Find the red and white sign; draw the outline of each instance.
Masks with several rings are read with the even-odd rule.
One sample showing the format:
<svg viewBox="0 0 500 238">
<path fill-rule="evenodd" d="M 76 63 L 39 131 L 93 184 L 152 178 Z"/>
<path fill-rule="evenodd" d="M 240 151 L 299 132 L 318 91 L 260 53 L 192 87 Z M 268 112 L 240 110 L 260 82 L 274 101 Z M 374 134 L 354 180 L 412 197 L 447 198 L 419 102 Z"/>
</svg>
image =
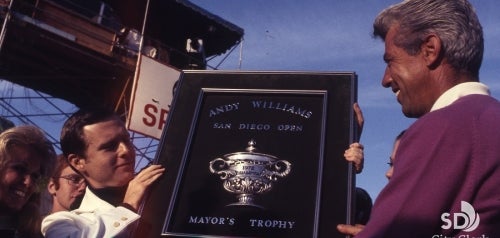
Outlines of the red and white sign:
<svg viewBox="0 0 500 238">
<path fill-rule="evenodd" d="M 129 130 L 135 131 L 145 135 L 160 139 L 170 108 L 173 97 L 173 89 L 175 82 L 179 79 L 180 71 L 174 68 L 156 61 L 148 57 L 141 55 L 141 63 L 139 69 L 139 73 L 135 81 L 132 89 L 131 104 L 131 108 L 127 122 L 127 126 Z"/>
</svg>

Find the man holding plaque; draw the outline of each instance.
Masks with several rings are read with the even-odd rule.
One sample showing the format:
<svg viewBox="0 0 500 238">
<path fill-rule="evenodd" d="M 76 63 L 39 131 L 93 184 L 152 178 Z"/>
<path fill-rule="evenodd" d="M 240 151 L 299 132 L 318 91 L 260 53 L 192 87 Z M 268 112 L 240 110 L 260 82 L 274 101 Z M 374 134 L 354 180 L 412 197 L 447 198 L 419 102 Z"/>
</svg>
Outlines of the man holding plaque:
<svg viewBox="0 0 500 238">
<path fill-rule="evenodd" d="M 374 23 L 374 35 L 383 39 L 385 43 L 384 61 L 388 64 L 382 81 L 382 86 L 392 89 L 402 107 L 403 114 L 419 119 L 407 129 L 399 145 L 392 178 L 377 198 L 368 225 L 356 237 L 383 238 L 400 237 L 438 238 L 447 237 L 500 237 L 500 190 L 498 186 L 500 177 L 500 103 L 490 96 L 486 85 L 479 83 L 479 71 L 483 54 L 483 31 L 472 5 L 465 0 L 408 0 L 385 9 L 379 14 Z"/>
<path fill-rule="evenodd" d="M 67 158 L 72 168 L 84 177 L 88 186 L 83 199 L 79 208 L 72 211 L 62 211 L 51 214 L 44 219 L 42 225 L 42 232 L 46 238 L 75 237 L 129 237 L 136 222 L 140 217 L 137 213 L 141 202 L 147 188 L 163 174 L 164 170 L 160 165 L 153 165 L 145 168 L 134 177 L 135 157 L 135 151 L 130 139 L 129 133 L 126 129 L 122 120 L 112 112 L 106 111 L 90 111 L 80 110 L 69 118 L 63 126 L 61 136 L 61 145 L 63 153 Z"/>
</svg>

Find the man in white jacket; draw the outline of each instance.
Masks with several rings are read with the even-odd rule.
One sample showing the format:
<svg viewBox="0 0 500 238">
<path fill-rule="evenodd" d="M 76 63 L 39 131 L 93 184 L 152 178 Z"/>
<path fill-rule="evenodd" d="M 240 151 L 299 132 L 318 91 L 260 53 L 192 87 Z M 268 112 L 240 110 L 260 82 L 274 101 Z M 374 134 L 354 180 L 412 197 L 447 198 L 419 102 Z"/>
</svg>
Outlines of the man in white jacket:
<svg viewBox="0 0 500 238">
<path fill-rule="evenodd" d="M 86 193 L 79 208 L 75 210 L 57 212 L 46 217 L 42 223 L 42 233 L 47 238 L 74 237 L 129 237 L 133 232 L 134 224 L 140 217 L 137 211 L 148 187 L 162 175 L 165 169 L 158 165 L 149 166 L 134 177 L 135 157 L 135 150 L 130 140 L 130 136 L 122 120 L 112 112 L 99 110 L 91 111 L 80 110 L 71 116 L 64 124 L 61 134 L 61 146 L 63 153 L 67 158 L 72 168 L 83 176 L 87 183 Z"/>
</svg>

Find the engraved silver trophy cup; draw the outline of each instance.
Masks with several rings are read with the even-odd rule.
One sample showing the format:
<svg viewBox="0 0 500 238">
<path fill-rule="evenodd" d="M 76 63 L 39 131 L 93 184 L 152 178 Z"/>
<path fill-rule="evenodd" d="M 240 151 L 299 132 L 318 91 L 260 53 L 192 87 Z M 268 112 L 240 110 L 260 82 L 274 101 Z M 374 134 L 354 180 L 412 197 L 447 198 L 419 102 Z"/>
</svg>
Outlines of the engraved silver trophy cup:
<svg viewBox="0 0 500 238">
<path fill-rule="evenodd" d="M 275 156 L 267 154 L 256 152 L 256 141 L 252 139 L 248 142 L 248 146 L 245 151 L 226 154 L 221 158 L 216 158 L 210 161 L 209 168 L 211 173 L 218 174 L 223 181 L 223 186 L 226 191 L 237 194 L 238 202 L 227 205 L 237 205 L 252 206 L 262 208 L 263 207 L 254 203 L 256 195 L 262 194 L 271 191 L 272 183 L 279 178 L 287 176 L 291 170 L 291 163 L 285 160 L 280 160 Z"/>
</svg>

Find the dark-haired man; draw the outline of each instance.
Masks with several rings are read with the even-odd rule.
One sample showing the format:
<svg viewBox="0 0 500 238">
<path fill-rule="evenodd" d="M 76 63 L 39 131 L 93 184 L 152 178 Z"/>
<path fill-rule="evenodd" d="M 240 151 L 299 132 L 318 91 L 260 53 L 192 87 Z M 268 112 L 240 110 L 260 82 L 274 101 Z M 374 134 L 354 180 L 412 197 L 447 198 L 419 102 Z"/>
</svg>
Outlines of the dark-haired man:
<svg viewBox="0 0 500 238">
<path fill-rule="evenodd" d="M 61 135 L 61 147 L 71 166 L 85 178 L 87 187 L 84 197 L 79 208 L 72 211 L 62 211 L 47 216 L 42 223 L 42 232 L 46 238 L 73 237 L 129 237 L 136 221 L 140 218 L 137 211 L 147 188 L 163 174 L 164 170 L 160 165 L 149 166 L 134 177 L 135 157 L 135 151 L 128 132 L 122 120 L 112 112 L 104 111 L 89 111 L 81 110 L 72 115 L 64 124 Z"/>
</svg>

